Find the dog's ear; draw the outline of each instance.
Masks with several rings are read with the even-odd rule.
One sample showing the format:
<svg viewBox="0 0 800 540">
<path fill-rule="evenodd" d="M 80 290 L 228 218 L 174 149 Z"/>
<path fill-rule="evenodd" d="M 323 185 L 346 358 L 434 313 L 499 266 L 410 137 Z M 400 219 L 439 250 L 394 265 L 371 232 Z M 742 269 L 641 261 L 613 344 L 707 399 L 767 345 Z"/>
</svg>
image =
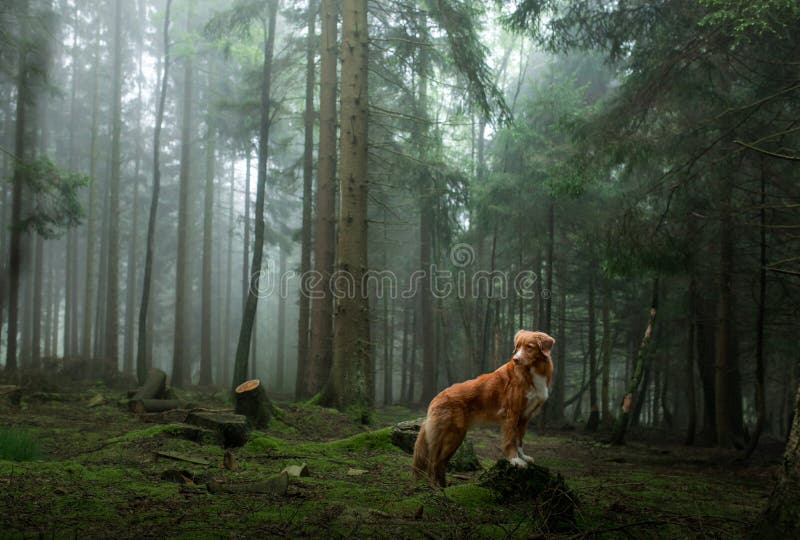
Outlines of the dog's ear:
<svg viewBox="0 0 800 540">
<path fill-rule="evenodd" d="M 526 330 L 520 330 L 515 334 L 514 339 L 514 347 L 515 351 L 518 348 L 520 339 L 526 332 Z"/>
<path fill-rule="evenodd" d="M 545 334 L 541 336 L 537 337 L 537 343 L 540 351 L 546 354 L 550 353 L 555 342 L 553 338 Z"/>
</svg>

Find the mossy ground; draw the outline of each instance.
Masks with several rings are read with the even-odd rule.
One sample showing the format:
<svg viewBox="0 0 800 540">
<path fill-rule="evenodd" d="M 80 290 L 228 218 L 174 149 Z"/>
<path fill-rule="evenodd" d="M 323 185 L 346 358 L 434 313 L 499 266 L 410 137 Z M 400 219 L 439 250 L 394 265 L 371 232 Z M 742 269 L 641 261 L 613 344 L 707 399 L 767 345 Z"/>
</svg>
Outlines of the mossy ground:
<svg viewBox="0 0 800 540">
<path fill-rule="evenodd" d="M 234 451 L 239 467 L 236 472 L 222 468 L 223 448 L 181 440 L 170 425 L 143 422 L 117 405 L 124 396 L 106 391 L 107 405 L 86 407 L 95 390 L 70 401 L 24 401 L 21 410 L 0 403 L 0 425 L 25 431 L 41 449 L 39 460 L 22 462 L 0 459 L 0 536 L 14 538 L 187 538 L 272 537 L 483 538 L 532 537 L 741 538 L 766 501 L 779 445 L 763 454 L 766 459 L 746 466 L 734 464 L 734 454 L 711 449 L 689 449 L 659 441 L 612 448 L 575 433 L 529 434 L 525 447 L 538 463 L 561 473 L 579 499 L 577 531 L 556 534 L 542 528 L 542 520 L 530 503 L 497 504 L 491 491 L 477 485 L 480 472 L 447 474 L 451 485 L 442 491 L 411 481 L 409 456 L 390 444 L 388 426 L 398 420 L 416 418 L 421 412 L 395 407 L 375 412 L 376 425 L 368 430 L 334 411 L 311 405 L 281 404 L 282 413 L 266 431 L 254 432 L 247 446 Z M 249 482 L 277 473 L 287 465 L 307 462 L 312 476 L 292 481 L 286 497 L 245 494 L 209 494 L 203 487 L 203 481 Z M 499 457 L 499 436 L 496 429 L 482 428 L 470 433 L 479 457 L 488 466 Z M 160 449 L 209 460 L 208 466 L 160 458 L 153 454 Z M 223 394 L 192 397 L 204 406 L 225 407 Z M 167 470 L 183 471 L 196 485 L 161 479 Z"/>
</svg>

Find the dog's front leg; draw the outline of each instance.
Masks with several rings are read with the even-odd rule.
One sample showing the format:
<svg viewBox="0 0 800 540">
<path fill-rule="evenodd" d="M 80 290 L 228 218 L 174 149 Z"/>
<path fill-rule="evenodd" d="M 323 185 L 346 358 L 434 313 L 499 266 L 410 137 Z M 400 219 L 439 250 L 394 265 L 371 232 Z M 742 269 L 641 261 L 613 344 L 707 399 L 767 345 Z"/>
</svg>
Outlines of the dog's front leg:
<svg viewBox="0 0 800 540">
<path fill-rule="evenodd" d="M 502 426 L 503 444 L 503 451 L 504 455 L 513 466 L 523 468 L 527 467 L 527 462 L 521 453 L 521 447 L 519 438 L 518 425 L 521 419 L 506 419 Z"/>
<path fill-rule="evenodd" d="M 523 438 L 527 430 L 528 418 L 520 418 L 517 427 L 517 450 L 518 456 L 528 464 L 534 464 L 534 458 L 525 454 L 523 450 L 522 444 Z"/>
</svg>

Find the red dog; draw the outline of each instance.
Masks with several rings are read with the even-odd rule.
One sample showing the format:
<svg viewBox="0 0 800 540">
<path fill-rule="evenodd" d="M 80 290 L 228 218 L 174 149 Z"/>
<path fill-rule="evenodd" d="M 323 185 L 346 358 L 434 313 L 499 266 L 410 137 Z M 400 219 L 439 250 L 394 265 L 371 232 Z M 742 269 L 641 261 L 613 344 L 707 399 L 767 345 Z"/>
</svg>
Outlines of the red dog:
<svg viewBox="0 0 800 540">
<path fill-rule="evenodd" d="M 515 335 L 515 351 L 511 360 L 493 372 L 481 375 L 475 379 L 455 384 L 439 393 L 429 404 L 427 416 L 416 441 L 413 459 L 413 472 L 416 479 L 426 474 L 432 483 L 445 487 L 445 470 L 448 461 L 461 444 L 468 430 L 473 424 L 492 422 L 500 424 L 503 438 L 503 454 L 514 466 L 525 467 L 534 460 L 523 452 L 522 441 L 529 420 L 539 411 L 548 397 L 554 369 L 550 353 L 556 340 L 545 333 L 521 330 Z"/>
</svg>

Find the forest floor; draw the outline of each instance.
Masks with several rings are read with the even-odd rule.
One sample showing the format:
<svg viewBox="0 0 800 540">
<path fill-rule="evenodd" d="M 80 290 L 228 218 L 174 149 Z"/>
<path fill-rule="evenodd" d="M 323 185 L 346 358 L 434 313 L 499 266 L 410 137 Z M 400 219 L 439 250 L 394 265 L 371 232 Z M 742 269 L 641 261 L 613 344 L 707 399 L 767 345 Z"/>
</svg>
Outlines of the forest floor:
<svg viewBox="0 0 800 540">
<path fill-rule="evenodd" d="M 175 436 L 166 415 L 142 419 L 126 411 L 124 394 L 99 386 L 55 394 L 25 395 L 19 408 L 0 400 L 0 429 L 26 432 L 40 448 L 39 458 L 29 461 L 0 460 L 0 538 L 255 538 L 276 537 L 473 538 L 742 538 L 764 505 L 782 449 L 778 442 L 764 444 L 755 462 L 738 463 L 735 453 L 705 448 L 690 448 L 656 439 L 641 443 L 642 434 L 632 434 L 626 447 L 611 447 L 576 431 L 529 433 L 524 447 L 537 463 L 563 475 L 577 500 L 577 524 L 572 530 L 549 531 L 534 502 L 498 504 L 490 490 L 478 485 L 481 473 L 448 473 L 449 487 L 440 491 L 410 480 L 410 456 L 391 444 L 389 425 L 420 416 L 421 412 L 398 407 L 379 409 L 370 428 L 359 426 L 337 412 L 310 405 L 280 404 L 283 413 L 266 430 L 252 432 L 248 444 L 234 451 L 239 471 L 222 468 L 224 449 L 212 444 L 200 444 Z M 212 480 L 235 484 L 266 478 L 288 466 L 307 463 L 311 476 L 293 479 L 285 496 L 238 493 L 209 493 L 204 484 Z M 469 433 L 484 468 L 500 457 L 498 430 L 487 426 Z M 180 395 L 206 407 L 228 407 L 224 391 Z M 155 457 L 156 451 L 170 451 L 208 462 L 204 465 Z M 103 405 L 88 407 L 97 394 L 106 398 Z"/>
</svg>

